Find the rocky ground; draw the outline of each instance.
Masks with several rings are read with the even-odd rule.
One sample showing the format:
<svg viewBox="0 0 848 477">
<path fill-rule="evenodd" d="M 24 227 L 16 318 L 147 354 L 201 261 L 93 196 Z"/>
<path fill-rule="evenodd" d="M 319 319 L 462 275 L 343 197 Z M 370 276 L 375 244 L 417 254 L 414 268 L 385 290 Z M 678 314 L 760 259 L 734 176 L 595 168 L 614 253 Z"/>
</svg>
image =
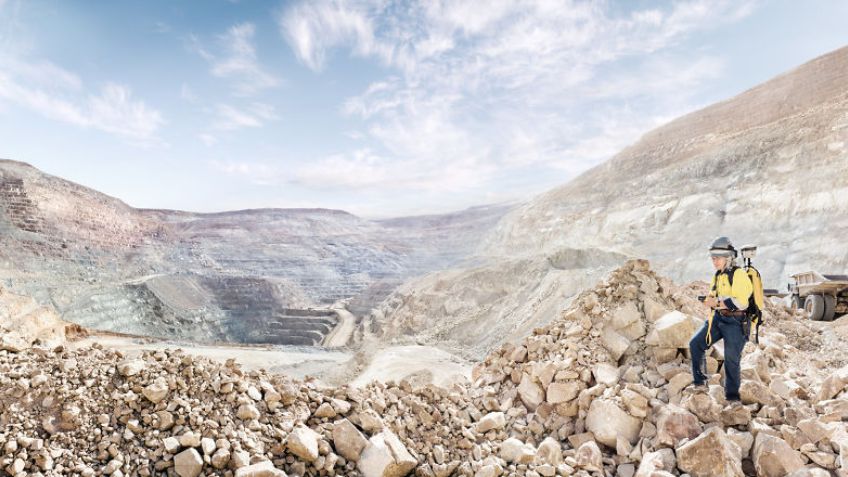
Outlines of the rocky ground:
<svg viewBox="0 0 848 477">
<path fill-rule="evenodd" d="M 848 334 L 842 323 L 813 323 L 778 304 L 769 303 L 759 345 L 749 342 L 743 360 L 742 406 L 727 406 L 720 383 L 721 347 L 715 346 L 709 357 L 710 383 L 708 392 L 691 392 L 686 344 L 705 313 L 695 298 L 705 284 L 679 287 L 652 272 L 645 261 L 630 261 L 593 289 L 586 290 L 554 320 L 519 343 L 502 345 L 474 367 L 471 382 L 440 386 L 416 384 L 416 379 L 366 385 L 327 387 L 310 378 L 301 380 L 260 370 L 245 371 L 233 362 L 221 363 L 175 350 L 146 351 L 134 358 L 96 344 L 80 348 L 38 346 L 0 353 L 0 468 L 11 475 L 179 475 L 233 475 L 496 476 L 613 475 L 630 476 L 707 475 L 816 476 L 848 476 L 848 354 L 842 344 Z"/>
</svg>

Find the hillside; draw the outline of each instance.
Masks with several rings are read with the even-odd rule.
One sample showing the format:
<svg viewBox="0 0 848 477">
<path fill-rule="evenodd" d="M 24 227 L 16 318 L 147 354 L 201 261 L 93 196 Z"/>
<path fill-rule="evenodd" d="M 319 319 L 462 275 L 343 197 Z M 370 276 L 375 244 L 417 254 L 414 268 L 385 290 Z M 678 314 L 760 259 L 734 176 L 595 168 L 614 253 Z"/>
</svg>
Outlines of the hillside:
<svg viewBox="0 0 848 477">
<path fill-rule="evenodd" d="M 811 61 L 735 97 L 687 115 L 653 131 L 606 162 L 563 185 L 509 211 L 486 238 L 476 266 L 434 273 L 410 282 L 387 299 L 372 317 L 371 330 L 386 341 L 415 340 L 458 348 L 478 358 L 501 340 L 516 340 L 535 327 L 546 323 L 547 299 L 564 300 L 612 269 L 616 261 L 609 257 L 648 257 L 662 273 L 682 282 L 706 278 L 712 272 L 706 249 L 715 237 L 726 234 L 739 246 L 752 243 L 760 247 L 755 263 L 768 287 L 784 290 L 790 274 L 811 269 L 834 273 L 848 271 L 848 106 L 848 47 Z"/>
<path fill-rule="evenodd" d="M 848 253 L 844 240 L 848 226 L 848 106 L 848 46 L 811 61 L 735 97 L 687 115 L 653 131 L 606 162 L 565 185 L 541 195 L 504 218 L 488 239 L 488 254 L 505 255 L 546 253 L 563 246 L 582 248 L 599 247 L 651 259 L 662 272 L 682 281 L 703 277 L 705 249 L 715 236 L 728 235 L 739 245 L 751 242 L 760 246 L 757 262 L 769 286 L 783 288 L 789 274 L 807 269 L 842 271 L 848 268 Z"/>
</svg>

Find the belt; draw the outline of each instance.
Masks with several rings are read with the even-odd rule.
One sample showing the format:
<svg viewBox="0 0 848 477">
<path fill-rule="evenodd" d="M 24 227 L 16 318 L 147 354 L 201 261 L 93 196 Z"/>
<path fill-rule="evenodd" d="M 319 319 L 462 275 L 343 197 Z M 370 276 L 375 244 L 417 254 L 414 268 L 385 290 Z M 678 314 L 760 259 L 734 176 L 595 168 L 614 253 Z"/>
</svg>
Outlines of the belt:
<svg viewBox="0 0 848 477">
<path fill-rule="evenodd" d="M 721 310 L 717 310 L 720 315 L 727 317 L 743 318 L 747 316 L 747 312 L 745 311 L 734 311 L 723 309 L 719 309 Z"/>
</svg>

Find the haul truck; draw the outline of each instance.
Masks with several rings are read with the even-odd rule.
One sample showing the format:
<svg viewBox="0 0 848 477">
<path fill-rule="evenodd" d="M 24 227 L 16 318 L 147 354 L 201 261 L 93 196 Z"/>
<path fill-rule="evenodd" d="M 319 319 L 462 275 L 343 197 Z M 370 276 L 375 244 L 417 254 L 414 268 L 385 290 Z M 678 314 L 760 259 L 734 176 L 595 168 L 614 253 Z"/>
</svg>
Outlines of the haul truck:
<svg viewBox="0 0 848 477">
<path fill-rule="evenodd" d="M 812 271 L 791 275 L 795 283 L 789 283 L 788 287 L 791 297 L 793 308 L 804 309 L 810 314 L 810 318 L 815 321 L 830 321 L 848 313 L 848 275 L 827 275 Z"/>
</svg>

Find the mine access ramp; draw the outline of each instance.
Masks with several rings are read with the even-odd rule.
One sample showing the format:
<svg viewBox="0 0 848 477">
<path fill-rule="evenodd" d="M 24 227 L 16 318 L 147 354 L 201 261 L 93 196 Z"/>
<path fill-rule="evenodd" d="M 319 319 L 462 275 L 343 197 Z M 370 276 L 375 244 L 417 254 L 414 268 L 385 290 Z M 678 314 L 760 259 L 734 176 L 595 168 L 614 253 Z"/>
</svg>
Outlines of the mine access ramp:
<svg viewBox="0 0 848 477">
<path fill-rule="evenodd" d="M 795 281 L 789 283 L 788 288 L 792 298 L 792 307 L 800 309 L 804 309 L 810 314 L 810 318 L 815 321 L 830 321 L 848 313 L 848 275 L 821 274 L 815 271 L 809 271 L 795 274 L 790 277 Z"/>
</svg>

